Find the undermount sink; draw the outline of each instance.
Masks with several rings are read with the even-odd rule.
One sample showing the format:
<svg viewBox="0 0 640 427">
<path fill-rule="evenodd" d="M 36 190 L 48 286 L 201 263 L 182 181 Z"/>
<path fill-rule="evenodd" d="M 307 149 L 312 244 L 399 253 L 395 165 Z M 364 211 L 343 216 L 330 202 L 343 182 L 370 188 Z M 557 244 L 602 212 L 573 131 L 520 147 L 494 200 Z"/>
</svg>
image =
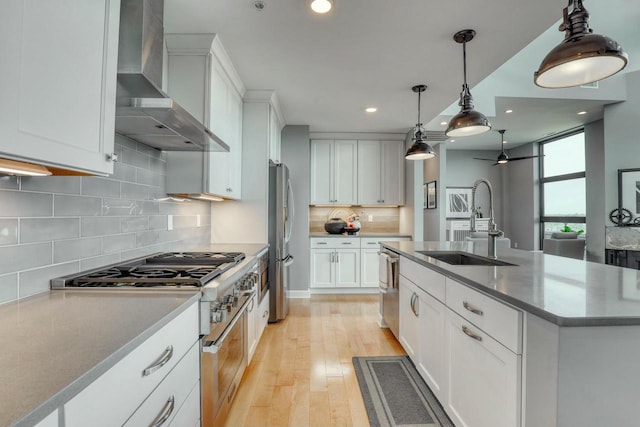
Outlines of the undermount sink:
<svg viewBox="0 0 640 427">
<path fill-rule="evenodd" d="M 486 266 L 514 266 L 516 265 L 507 262 L 480 256 L 464 252 L 456 251 L 416 251 L 419 253 L 446 263 L 453 265 L 463 265 Z"/>
</svg>

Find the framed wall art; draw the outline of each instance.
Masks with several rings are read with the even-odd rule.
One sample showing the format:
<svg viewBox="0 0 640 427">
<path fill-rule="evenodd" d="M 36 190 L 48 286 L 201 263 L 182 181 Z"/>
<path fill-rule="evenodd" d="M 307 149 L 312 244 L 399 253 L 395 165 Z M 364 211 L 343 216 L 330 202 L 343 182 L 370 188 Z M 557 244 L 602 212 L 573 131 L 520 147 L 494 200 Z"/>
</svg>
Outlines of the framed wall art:
<svg viewBox="0 0 640 427">
<path fill-rule="evenodd" d="M 629 210 L 634 218 L 640 216 L 640 168 L 635 169 L 618 169 L 618 208 L 620 209 L 624 208 Z"/>
<path fill-rule="evenodd" d="M 425 202 L 424 209 L 437 209 L 437 188 L 436 181 L 432 181 L 424 184 L 425 195 L 424 193 Z"/>
<path fill-rule="evenodd" d="M 446 187 L 446 218 L 469 218 L 471 214 L 472 192 L 472 187 Z"/>
</svg>

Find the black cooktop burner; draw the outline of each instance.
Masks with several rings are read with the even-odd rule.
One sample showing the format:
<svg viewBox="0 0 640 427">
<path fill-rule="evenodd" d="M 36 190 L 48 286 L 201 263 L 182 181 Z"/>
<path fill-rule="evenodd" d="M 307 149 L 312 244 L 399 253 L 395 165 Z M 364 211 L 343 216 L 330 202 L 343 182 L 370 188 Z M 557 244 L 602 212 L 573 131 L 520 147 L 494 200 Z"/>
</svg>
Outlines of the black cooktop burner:
<svg viewBox="0 0 640 427">
<path fill-rule="evenodd" d="M 170 264 L 174 263 L 179 264 L 188 264 L 215 265 L 225 263 L 235 263 L 240 261 L 245 258 L 245 253 L 235 252 L 166 252 L 146 259 L 147 264 L 155 264 L 159 263 L 166 264 Z"/>
<path fill-rule="evenodd" d="M 217 252 L 171 252 L 157 254 L 147 258 L 141 258 L 129 261 L 69 277 L 66 286 L 86 287 L 201 287 L 223 273 L 245 257 L 244 253 L 234 252 L 227 253 Z"/>
</svg>

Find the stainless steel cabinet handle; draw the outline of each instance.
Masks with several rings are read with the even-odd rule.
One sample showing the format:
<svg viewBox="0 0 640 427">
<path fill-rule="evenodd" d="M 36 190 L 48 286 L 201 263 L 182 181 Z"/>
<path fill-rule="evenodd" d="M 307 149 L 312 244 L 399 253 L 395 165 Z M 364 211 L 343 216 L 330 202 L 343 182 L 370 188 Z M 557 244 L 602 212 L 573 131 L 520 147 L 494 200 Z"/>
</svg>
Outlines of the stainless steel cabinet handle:
<svg viewBox="0 0 640 427">
<path fill-rule="evenodd" d="M 483 316 L 483 311 L 479 309 L 472 306 L 472 305 L 465 301 L 463 301 L 463 307 L 467 310 L 477 315 Z"/>
<path fill-rule="evenodd" d="M 252 298 L 250 302 L 250 307 L 247 308 L 248 313 L 249 312 L 252 312 L 253 308 L 254 310 L 255 303 L 255 299 Z"/>
<path fill-rule="evenodd" d="M 175 399 L 173 395 L 167 400 L 161 411 L 152 422 L 149 427 L 157 427 L 161 426 L 168 420 L 172 413 L 175 407 Z"/>
<path fill-rule="evenodd" d="M 118 162 L 118 155 L 115 153 L 110 153 L 106 155 L 106 159 L 109 161 L 116 162 Z"/>
<path fill-rule="evenodd" d="M 413 313 L 417 318 L 419 315 L 419 314 L 415 306 L 415 303 L 418 298 L 418 295 L 415 293 L 413 293 L 411 297 L 410 306 Z"/>
<path fill-rule="evenodd" d="M 336 254 L 336 262 L 339 263 L 340 261 L 340 255 L 337 251 L 335 254 Z"/>
<path fill-rule="evenodd" d="M 330 255 L 330 263 L 333 263 L 334 261 L 334 252 L 331 252 Z"/>
<path fill-rule="evenodd" d="M 151 374 L 158 370 L 166 364 L 172 358 L 173 354 L 173 345 L 169 345 L 165 350 L 156 361 L 155 361 L 149 366 L 143 370 L 142 375 L 143 377 Z"/>
<path fill-rule="evenodd" d="M 325 242 L 317 242 L 318 245 L 326 245 L 329 243 Z"/>
<path fill-rule="evenodd" d="M 462 331 L 468 336 L 473 339 L 478 341 L 482 341 L 482 337 L 475 334 L 468 328 L 466 326 L 462 326 Z"/>
<path fill-rule="evenodd" d="M 342 245 L 352 245 L 352 242 L 342 242 Z"/>
<path fill-rule="evenodd" d="M 267 317 L 269 313 L 269 311 L 267 310 L 263 313 L 262 318 L 263 318 Z"/>
</svg>

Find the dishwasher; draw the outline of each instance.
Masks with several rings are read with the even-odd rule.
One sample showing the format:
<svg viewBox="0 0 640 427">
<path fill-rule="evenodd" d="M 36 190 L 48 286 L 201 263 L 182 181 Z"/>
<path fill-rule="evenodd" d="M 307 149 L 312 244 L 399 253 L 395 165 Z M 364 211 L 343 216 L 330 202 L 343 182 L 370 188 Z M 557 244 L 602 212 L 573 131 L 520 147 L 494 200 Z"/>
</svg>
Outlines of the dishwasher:
<svg viewBox="0 0 640 427">
<path fill-rule="evenodd" d="M 399 336 L 399 255 L 390 251 L 381 251 L 379 259 L 379 278 L 380 300 L 380 306 L 381 326 L 387 326 L 398 340 Z"/>
</svg>

